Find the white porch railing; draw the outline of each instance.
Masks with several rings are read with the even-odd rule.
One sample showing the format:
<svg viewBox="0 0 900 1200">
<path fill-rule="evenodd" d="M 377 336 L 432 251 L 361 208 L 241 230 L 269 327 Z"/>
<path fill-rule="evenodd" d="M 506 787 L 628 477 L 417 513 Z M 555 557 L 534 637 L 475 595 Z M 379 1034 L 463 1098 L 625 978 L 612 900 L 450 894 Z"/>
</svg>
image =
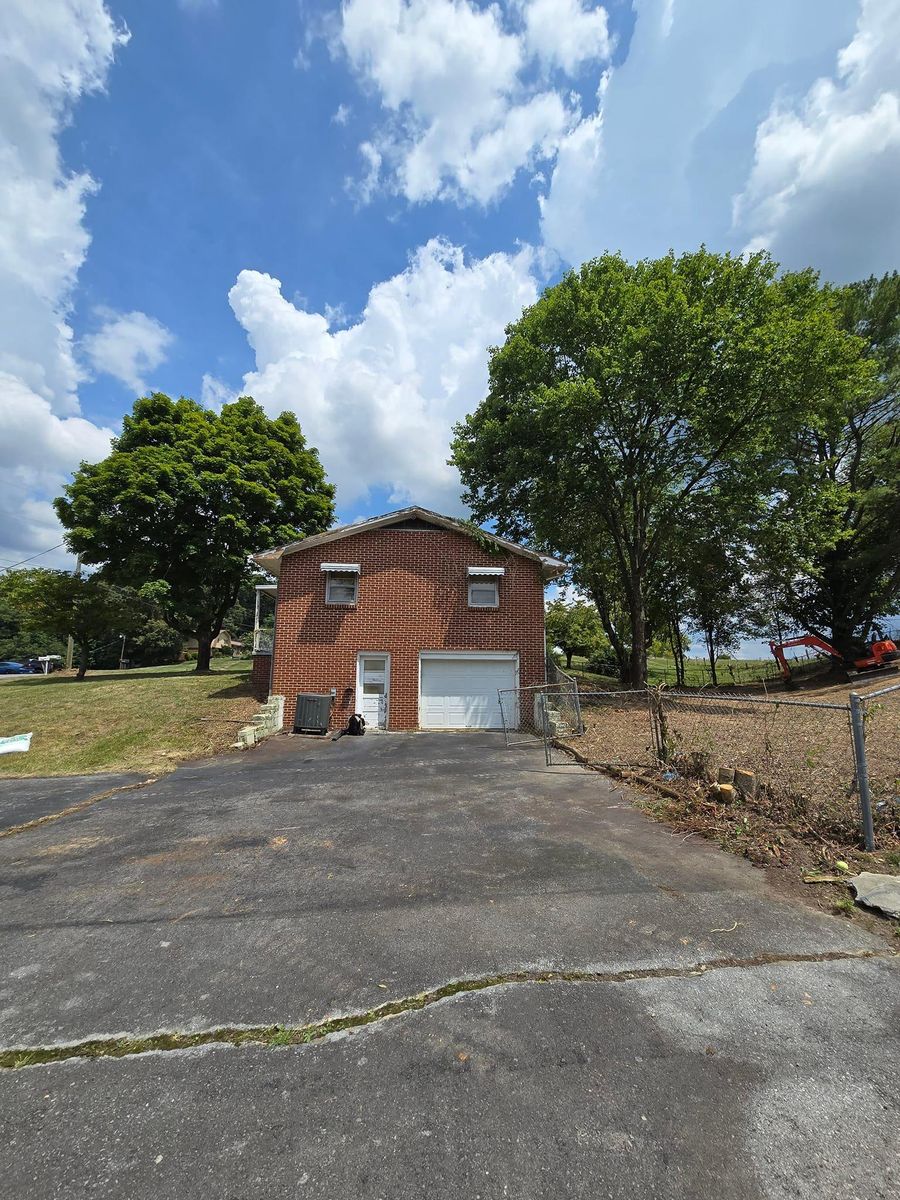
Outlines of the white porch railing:
<svg viewBox="0 0 900 1200">
<path fill-rule="evenodd" d="M 253 635 L 253 654 L 272 654 L 273 650 L 274 630 L 270 629 L 255 629 Z"/>
</svg>

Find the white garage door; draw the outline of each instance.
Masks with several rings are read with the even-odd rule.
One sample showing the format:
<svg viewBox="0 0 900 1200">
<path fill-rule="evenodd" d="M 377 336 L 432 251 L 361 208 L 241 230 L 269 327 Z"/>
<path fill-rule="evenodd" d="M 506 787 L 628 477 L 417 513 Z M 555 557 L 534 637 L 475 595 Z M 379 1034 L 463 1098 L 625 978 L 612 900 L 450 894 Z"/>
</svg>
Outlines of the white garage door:
<svg viewBox="0 0 900 1200">
<path fill-rule="evenodd" d="M 516 657 L 512 655 L 499 658 L 475 657 L 427 657 L 422 655 L 421 663 L 420 726 L 426 728 L 460 729 L 465 728 L 500 729 L 503 725 L 498 695 L 498 689 L 514 689 L 516 685 Z"/>
</svg>

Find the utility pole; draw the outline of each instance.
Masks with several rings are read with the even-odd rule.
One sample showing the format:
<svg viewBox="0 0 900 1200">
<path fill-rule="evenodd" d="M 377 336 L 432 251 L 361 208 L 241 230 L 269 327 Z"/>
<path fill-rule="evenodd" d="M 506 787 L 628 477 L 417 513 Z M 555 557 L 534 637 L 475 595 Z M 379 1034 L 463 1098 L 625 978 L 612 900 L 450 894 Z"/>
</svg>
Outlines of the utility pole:
<svg viewBox="0 0 900 1200">
<path fill-rule="evenodd" d="M 68 671 L 72 669 L 74 652 L 74 639 L 70 633 L 67 640 L 67 647 L 65 665 L 65 669 Z M 82 555 L 79 553 L 76 560 L 75 577 L 80 579 L 82 567 Z"/>
</svg>

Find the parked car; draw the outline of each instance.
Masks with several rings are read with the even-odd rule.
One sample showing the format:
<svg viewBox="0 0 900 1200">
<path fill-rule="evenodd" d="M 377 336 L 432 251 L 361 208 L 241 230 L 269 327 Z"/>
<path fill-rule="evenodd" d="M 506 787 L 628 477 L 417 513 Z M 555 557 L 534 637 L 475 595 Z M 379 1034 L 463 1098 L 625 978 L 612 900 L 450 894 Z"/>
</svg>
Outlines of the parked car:
<svg viewBox="0 0 900 1200">
<path fill-rule="evenodd" d="M 0 674 L 6 674 L 10 675 L 17 674 L 32 674 L 33 672 L 27 667 L 19 663 L 12 661 L 0 661 Z"/>
<path fill-rule="evenodd" d="M 62 665 L 62 657 L 59 655 L 48 655 L 39 657 L 30 657 L 23 661 L 23 665 L 31 672 L 37 674 L 46 674 L 61 669 Z"/>
</svg>

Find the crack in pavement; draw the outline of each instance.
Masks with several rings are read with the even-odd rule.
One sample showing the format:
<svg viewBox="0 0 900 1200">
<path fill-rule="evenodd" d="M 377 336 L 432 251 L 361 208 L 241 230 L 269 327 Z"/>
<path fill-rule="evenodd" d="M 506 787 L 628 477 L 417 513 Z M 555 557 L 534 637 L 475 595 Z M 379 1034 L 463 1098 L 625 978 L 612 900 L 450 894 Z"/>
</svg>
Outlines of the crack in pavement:
<svg viewBox="0 0 900 1200">
<path fill-rule="evenodd" d="M 521 971 L 459 980 L 366 1010 L 302 1025 L 224 1026 L 193 1033 L 168 1032 L 133 1038 L 121 1036 L 90 1039 L 57 1046 L 23 1046 L 0 1050 L 0 1069 L 13 1070 L 82 1058 L 124 1058 L 154 1052 L 178 1052 L 216 1043 L 237 1046 L 249 1044 L 276 1047 L 305 1044 L 379 1023 L 408 1012 L 421 1010 L 454 996 L 508 985 L 560 983 L 623 983 L 648 979 L 674 979 L 704 976 L 717 970 L 754 968 L 768 965 L 814 963 L 876 958 L 897 959 L 900 953 L 890 950 L 865 950 L 796 954 L 762 954 L 747 958 L 725 958 L 683 967 L 662 967 L 603 972 L 575 970 Z"/>
<path fill-rule="evenodd" d="M 157 782 L 157 777 L 151 777 L 142 781 L 115 787 L 87 798 L 69 806 L 55 813 L 48 814 L 20 824 L 11 826 L 0 830 L 0 839 L 14 836 L 84 810 L 93 805 L 118 793 L 139 789 Z"/>
</svg>

